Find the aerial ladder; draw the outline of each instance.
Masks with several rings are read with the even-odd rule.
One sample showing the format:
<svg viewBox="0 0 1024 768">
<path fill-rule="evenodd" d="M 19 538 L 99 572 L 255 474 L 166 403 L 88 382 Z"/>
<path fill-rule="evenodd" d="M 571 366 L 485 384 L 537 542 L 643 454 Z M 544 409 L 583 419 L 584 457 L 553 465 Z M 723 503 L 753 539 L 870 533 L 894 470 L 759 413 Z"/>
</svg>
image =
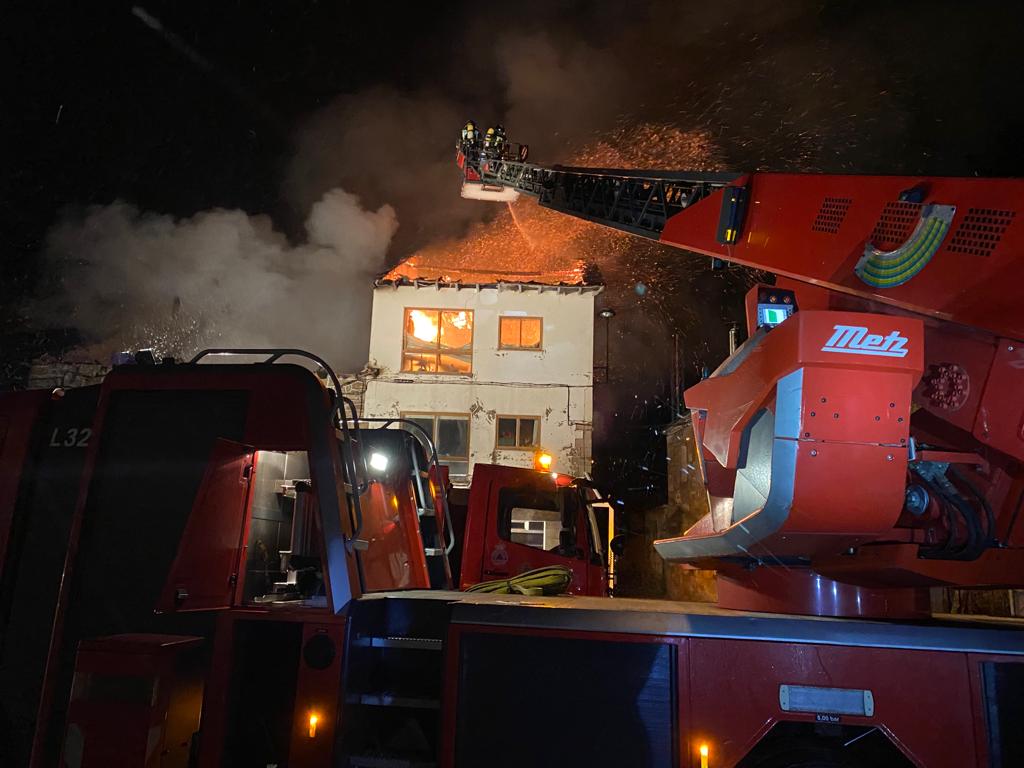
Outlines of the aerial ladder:
<svg viewBox="0 0 1024 768">
<path fill-rule="evenodd" d="M 497 191 L 532 196 L 545 208 L 703 255 L 776 274 L 775 285 L 756 285 L 746 297 L 748 339 L 711 376 L 686 390 L 709 504 L 709 512 L 681 535 L 654 543 L 664 560 L 717 570 L 721 606 L 835 616 L 920 617 L 930 613 L 930 587 L 1016 588 L 1024 585 L 1024 465 L 1024 307 L 1019 300 L 1024 234 L 1016 215 L 1024 206 L 1024 179 L 666 171 L 550 166 L 528 162 L 528 149 L 513 144 L 500 154 L 465 145 L 456 151 L 466 197 L 484 197 Z"/>
</svg>

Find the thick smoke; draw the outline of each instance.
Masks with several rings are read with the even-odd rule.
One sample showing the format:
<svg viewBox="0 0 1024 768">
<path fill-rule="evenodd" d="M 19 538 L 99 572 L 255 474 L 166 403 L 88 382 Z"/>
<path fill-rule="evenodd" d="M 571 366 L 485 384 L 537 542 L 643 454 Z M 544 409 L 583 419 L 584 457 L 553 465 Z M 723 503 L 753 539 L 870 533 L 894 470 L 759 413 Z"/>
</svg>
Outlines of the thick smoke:
<svg viewBox="0 0 1024 768">
<path fill-rule="evenodd" d="M 472 225 L 491 216 L 495 209 L 456 198 L 452 150 L 459 124 L 471 117 L 483 126 L 503 122 L 511 140 L 530 143 L 532 156 L 543 163 L 567 163 L 592 141 L 648 124 L 709 133 L 721 151 L 724 165 L 737 170 L 956 174 L 997 173 L 980 162 L 995 111 L 1008 109 L 1004 99 L 990 97 L 1002 86 L 997 79 L 966 83 L 970 71 L 961 62 L 984 60 L 990 46 L 1012 60 L 1011 36 L 991 36 L 990 27 L 1014 28 L 1018 14 L 998 3 L 956 4 L 926 19 L 909 3 L 882 8 L 806 0 L 781 3 L 765 0 L 682 3 L 672 0 L 620 3 L 520 1 L 515 7 L 473 5 L 446 25 L 450 55 L 431 59 L 420 69 L 416 50 L 404 52 L 414 71 L 402 88 L 381 85 L 342 95 L 309 117 L 298 132 L 284 187 L 285 199 L 300 212 L 334 185 L 358 192 L 370 205 L 393 203 L 403 224 L 391 254 L 393 262 L 434 241 L 461 237 Z M 679 168 L 684 159 L 666 153 L 654 162 L 660 168 Z M 953 56 L 936 56 L 934 40 L 952 40 Z"/>
<path fill-rule="evenodd" d="M 364 209 L 356 196 L 335 188 L 314 203 L 305 222 L 306 242 L 294 246 L 274 228 L 269 218 L 234 210 L 205 211 L 183 220 L 141 211 L 124 202 L 88 209 L 82 214 L 65 216 L 50 232 L 46 256 L 61 279 L 48 298 L 28 308 L 34 319 L 48 325 L 74 325 L 93 346 L 89 351 L 98 358 L 116 350 L 152 346 L 160 353 L 186 357 L 205 346 L 300 347 L 316 351 L 341 370 L 357 369 L 365 361 L 372 278 L 383 266 L 388 246 L 398 226 L 394 210 L 385 204 L 374 211 Z"/>
<path fill-rule="evenodd" d="M 403 224 L 390 255 L 392 263 L 432 243 L 464 236 L 473 225 L 491 218 L 497 209 L 458 198 L 453 156 L 458 127 L 470 117 L 484 126 L 502 122 L 512 140 L 530 143 L 533 156 L 546 163 L 571 162 L 583 148 L 612 136 L 627 137 L 640 125 L 657 125 L 710 133 L 732 152 L 725 162 L 746 167 L 764 165 L 766 156 L 777 160 L 776 168 L 808 168 L 825 164 L 831 151 L 852 146 L 849 113 L 863 106 L 857 102 L 838 113 L 833 106 L 850 100 L 849 92 L 878 94 L 872 79 L 878 65 L 871 62 L 840 79 L 828 51 L 815 49 L 814 37 L 794 20 L 816 8 L 814 2 L 796 3 L 787 12 L 760 0 L 752 16 L 749 4 L 726 2 L 711 10 L 668 2 L 641 3 L 625 7 L 523 2 L 512 20 L 504 13 L 478 7 L 450 31 L 454 40 L 450 61 L 435 63 L 419 82 L 403 89 L 380 85 L 340 96 L 302 121 L 283 182 L 284 199 L 300 213 L 328 189 L 338 186 L 356 191 L 370 205 L 393 204 Z M 689 158 L 665 156 L 650 161 L 657 167 L 678 167 Z"/>
<path fill-rule="evenodd" d="M 598 48 L 581 39 L 558 43 L 547 31 L 532 34 L 511 35 L 501 40 L 495 49 L 497 71 L 502 81 L 505 97 L 504 122 L 520 141 L 531 144 L 532 149 L 549 162 L 562 159 L 559 155 L 601 135 L 616 124 L 624 107 L 629 108 L 632 100 L 625 97 L 629 88 L 627 67 L 614 51 Z M 534 130 L 534 126 L 543 126 L 543 130 Z"/>
<path fill-rule="evenodd" d="M 378 217 L 372 229 L 385 242 L 395 214 L 402 223 L 389 247 L 377 240 L 363 252 L 348 249 L 310 228 L 307 244 L 292 248 L 267 220 L 224 211 L 201 213 L 177 223 L 118 204 L 59 222 L 51 234 L 49 259 L 65 269 L 60 297 L 32 310 L 33 319 L 66 326 L 71 321 L 92 339 L 125 346 L 162 340 L 169 352 L 211 343 L 300 342 L 336 356 L 343 367 L 356 366 L 367 341 L 366 307 L 370 275 L 429 245 L 458 240 L 501 210 L 458 198 L 452 147 L 463 120 L 504 123 L 512 140 L 530 143 L 533 157 L 545 163 L 570 162 L 596 141 L 628 140 L 653 125 L 710 138 L 717 166 L 749 170 L 963 174 L 1008 172 L 991 166 L 992 125 L 1012 126 L 1020 107 L 1004 99 L 1013 70 L 999 67 L 978 78 L 962 62 L 1013 61 L 1015 38 L 990 30 L 1018 28 L 1019 11 L 1004 3 L 951 4 L 925 18 L 912 3 L 877 7 L 807 0 L 686 3 L 670 0 L 624 3 L 522 1 L 516 5 L 453 4 L 442 11 L 444 35 L 381 53 L 408 72 L 396 78 L 394 66 L 373 85 L 367 76 L 299 123 L 282 183 L 283 204 L 274 220 L 293 236 L 312 207 L 334 188 L 350 189 Z M 645 313 L 657 301 L 667 329 L 722 338 L 721 306 L 738 303 L 735 296 L 700 295 L 694 261 L 632 245 L 605 297 Z M 677 168 L 689 161 L 666 145 L 649 162 L 658 168 Z M 339 350 L 337 327 L 347 323 L 352 348 Z M 334 18 L 323 3 L 302 24 Z M 690 365 L 718 362 L 715 348 Z M 352 206 L 340 206 L 356 222 L 366 213 Z M 635 354 L 640 345 L 626 343 L 619 359 Z M 312 320 L 312 297 L 327 310 Z M 630 328 L 628 313 L 619 312 L 618 327 Z M 650 288 L 641 296 L 630 293 L 637 282 Z M 329 195 L 320 211 L 339 202 Z"/>
<path fill-rule="evenodd" d="M 304 211 L 326 191 L 338 186 L 356 190 L 368 206 L 390 205 L 396 208 L 403 225 L 394 244 L 396 257 L 441 236 L 462 230 L 468 223 L 481 219 L 481 206 L 459 198 L 453 162 L 455 141 L 463 116 L 455 105 L 431 91 L 407 95 L 390 88 L 379 87 L 352 96 L 343 96 L 309 117 L 299 128 L 296 135 L 296 149 L 284 179 L 285 195 L 295 210 Z"/>
<path fill-rule="evenodd" d="M 403 224 L 391 251 L 392 263 L 427 245 L 465 235 L 473 225 L 491 218 L 499 209 L 458 197 L 458 173 L 454 166 L 455 145 L 461 125 L 472 117 L 482 128 L 503 121 L 513 141 L 530 142 L 536 156 L 547 163 L 566 160 L 584 144 L 620 124 L 622 105 L 630 86 L 618 55 L 584 39 L 582 31 L 569 27 L 559 30 L 560 40 L 548 29 L 566 14 L 538 3 L 513 20 L 503 14 L 491 19 L 486 8 L 467 17 L 466 28 L 454 30 L 453 58 L 420 87 L 404 90 L 383 85 L 340 96 L 305 119 L 297 131 L 283 186 L 284 197 L 295 210 L 302 211 L 324 191 L 335 186 L 356 190 L 369 205 L 393 204 Z"/>
</svg>

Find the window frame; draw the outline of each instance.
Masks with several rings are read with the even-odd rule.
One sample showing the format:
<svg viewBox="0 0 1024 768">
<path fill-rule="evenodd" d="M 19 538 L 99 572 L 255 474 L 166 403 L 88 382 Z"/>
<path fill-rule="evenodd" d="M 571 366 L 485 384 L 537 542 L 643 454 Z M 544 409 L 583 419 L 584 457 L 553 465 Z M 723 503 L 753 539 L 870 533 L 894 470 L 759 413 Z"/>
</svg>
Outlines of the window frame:
<svg viewBox="0 0 1024 768">
<path fill-rule="evenodd" d="M 430 418 L 434 421 L 430 438 L 433 443 L 440 464 L 446 464 L 450 461 L 466 461 L 466 473 L 451 473 L 458 477 L 467 477 L 471 474 L 472 414 L 467 412 L 408 411 L 401 411 L 398 418 L 412 420 Z M 437 444 L 438 418 L 465 419 L 467 424 L 466 437 L 466 455 L 464 459 L 460 456 L 443 456 L 438 450 Z"/>
<path fill-rule="evenodd" d="M 496 450 L 532 451 L 536 451 L 540 449 L 542 445 L 541 436 L 541 427 L 542 417 L 538 415 L 529 415 L 497 414 L 495 417 L 495 440 L 494 444 Z M 499 444 L 500 430 L 500 419 L 515 419 L 516 423 L 515 446 L 507 446 Z M 529 446 L 519 446 L 520 426 L 520 422 L 525 419 L 529 419 L 535 422 L 534 444 Z"/>
<path fill-rule="evenodd" d="M 525 351 L 530 351 L 534 352 L 543 351 L 544 347 L 544 322 L 542 316 L 530 315 L 499 315 L 498 322 L 498 350 Z M 520 322 L 520 333 L 519 337 L 521 342 L 522 336 L 521 323 L 525 320 L 535 320 L 539 321 L 540 329 L 540 335 L 538 346 L 534 347 L 518 345 L 505 345 L 502 341 L 502 324 L 507 320 L 515 320 Z"/>
<path fill-rule="evenodd" d="M 521 530 L 515 527 L 517 522 L 510 519 L 509 542 L 518 544 L 535 548 L 543 551 L 547 551 L 545 538 L 546 536 L 546 521 L 519 521 L 527 526 Z M 537 547 L 524 541 L 518 541 L 513 538 L 517 533 L 528 535 L 540 535 L 541 546 Z M 540 530 L 531 529 L 528 527 L 530 524 L 540 524 Z"/>
<path fill-rule="evenodd" d="M 567 488 L 559 487 L 554 490 L 556 509 L 524 506 L 515 503 L 518 499 L 509 502 L 508 496 L 514 493 L 537 492 L 541 490 L 533 486 L 525 486 L 507 486 L 500 489 L 497 498 L 496 518 L 494 524 L 497 539 L 517 547 L 526 547 L 538 552 L 543 552 L 561 557 L 569 557 L 557 552 L 562 531 L 569 530 L 573 533 L 576 548 L 579 552 L 571 558 L 586 561 L 589 556 L 589 544 L 582 549 L 579 545 L 580 534 L 579 525 L 588 526 L 587 520 L 581 517 L 578 507 L 582 500 L 577 498 L 576 504 L 568 505 Z M 545 512 L 557 512 L 559 519 L 559 540 L 554 551 L 545 547 L 539 547 L 523 542 L 515 541 L 512 537 L 512 512 L 516 507 Z M 543 521 L 545 526 L 545 537 L 547 523 L 556 521 Z M 570 522 L 566 524 L 567 515 Z"/>
<path fill-rule="evenodd" d="M 474 346 L 476 329 L 475 320 L 475 310 L 468 308 L 405 306 L 403 310 L 402 323 L 400 372 L 423 375 L 471 376 L 474 371 Z M 468 353 L 469 370 L 465 372 L 436 370 L 432 371 L 425 371 L 406 369 L 406 354 L 428 354 L 421 351 L 406 349 L 408 316 L 411 311 L 430 312 L 438 312 L 438 334 L 436 344 L 436 352 L 430 353 L 435 355 L 437 368 L 440 368 L 440 360 L 443 350 L 441 346 L 441 314 L 447 312 L 453 313 L 466 312 L 470 317 L 471 326 Z"/>
</svg>

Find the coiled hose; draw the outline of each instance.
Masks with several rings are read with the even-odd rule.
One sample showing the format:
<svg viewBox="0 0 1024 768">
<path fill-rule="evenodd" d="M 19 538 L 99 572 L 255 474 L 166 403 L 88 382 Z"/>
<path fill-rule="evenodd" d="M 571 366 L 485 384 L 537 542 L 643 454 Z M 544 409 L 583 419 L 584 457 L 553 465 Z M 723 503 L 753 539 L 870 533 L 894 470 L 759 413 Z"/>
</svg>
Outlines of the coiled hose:
<svg viewBox="0 0 1024 768">
<path fill-rule="evenodd" d="M 572 579 L 572 571 L 569 567 L 562 565 L 555 565 L 527 571 L 515 577 L 482 582 L 466 588 L 466 592 L 504 594 L 541 595 L 555 595 L 565 593 Z"/>
</svg>

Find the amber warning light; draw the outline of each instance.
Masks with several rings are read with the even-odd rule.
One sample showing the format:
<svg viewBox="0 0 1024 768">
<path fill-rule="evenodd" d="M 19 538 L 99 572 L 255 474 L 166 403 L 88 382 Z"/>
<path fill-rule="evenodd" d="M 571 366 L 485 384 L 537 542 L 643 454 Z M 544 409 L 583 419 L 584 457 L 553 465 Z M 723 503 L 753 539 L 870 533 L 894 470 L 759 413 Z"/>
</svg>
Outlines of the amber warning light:
<svg viewBox="0 0 1024 768">
<path fill-rule="evenodd" d="M 318 724 L 319 722 L 319 717 L 317 713 L 311 712 L 308 719 L 308 732 L 309 738 L 315 738 Z"/>
<path fill-rule="evenodd" d="M 551 454 L 544 452 L 538 452 L 535 456 L 535 468 L 544 471 L 550 471 L 553 464 L 553 458 Z"/>
</svg>

